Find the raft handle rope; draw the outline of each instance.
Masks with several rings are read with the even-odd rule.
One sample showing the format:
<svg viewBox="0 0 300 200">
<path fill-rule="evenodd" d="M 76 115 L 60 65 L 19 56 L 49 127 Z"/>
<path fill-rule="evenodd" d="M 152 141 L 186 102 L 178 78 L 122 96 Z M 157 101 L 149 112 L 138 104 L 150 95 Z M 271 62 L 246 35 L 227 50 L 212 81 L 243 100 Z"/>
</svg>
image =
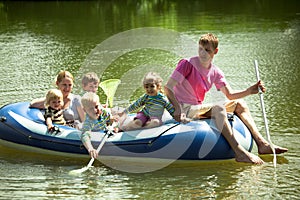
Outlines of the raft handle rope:
<svg viewBox="0 0 300 200">
<path fill-rule="evenodd" d="M 150 146 L 160 137 L 165 133 L 171 129 L 179 125 L 181 123 L 176 123 L 176 124 L 168 128 L 161 133 L 153 139 L 148 142 L 149 147 Z"/>
<path fill-rule="evenodd" d="M 77 144 L 72 144 L 64 142 L 55 141 L 48 139 L 41 139 L 37 137 L 35 137 L 32 135 L 26 134 L 21 131 L 17 129 L 11 125 L 7 123 L 5 122 L 7 122 L 5 117 L 4 116 L 5 120 L 6 121 L 2 121 L 2 116 L 0 121 L 10 128 L 12 129 L 23 136 L 28 138 L 28 140 L 34 140 L 43 141 L 50 142 L 56 144 L 54 143 L 60 144 L 64 144 L 71 145 L 76 147 L 80 147 L 78 148 L 83 149 L 79 146 L 82 146 Z M 51 137 L 53 137 L 52 135 Z"/>
</svg>

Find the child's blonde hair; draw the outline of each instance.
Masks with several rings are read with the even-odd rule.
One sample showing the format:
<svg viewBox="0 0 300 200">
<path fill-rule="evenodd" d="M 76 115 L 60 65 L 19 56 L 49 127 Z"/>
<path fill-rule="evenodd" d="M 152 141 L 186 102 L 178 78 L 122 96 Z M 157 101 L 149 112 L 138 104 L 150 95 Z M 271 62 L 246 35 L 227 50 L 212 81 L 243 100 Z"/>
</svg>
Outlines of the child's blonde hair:
<svg viewBox="0 0 300 200">
<path fill-rule="evenodd" d="M 97 74 L 93 72 L 89 72 L 85 74 L 84 74 L 82 78 L 82 85 L 85 86 L 89 83 L 92 82 L 98 84 L 99 84 L 100 80 Z"/>
<path fill-rule="evenodd" d="M 85 107 L 85 109 L 90 107 L 90 105 L 92 102 L 96 102 L 99 103 L 99 96 L 96 94 L 92 92 L 87 92 L 82 96 L 81 101 L 81 103 L 83 107 L 84 109 Z"/>
<path fill-rule="evenodd" d="M 218 48 L 218 44 L 219 40 L 218 39 L 215 35 L 211 33 L 207 33 L 207 34 L 202 35 L 199 40 L 199 44 L 203 45 L 204 46 L 210 44 L 211 44 L 214 50 Z"/>
<path fill-rule="evenodd" d="M 46 95 L 45 106 L 46 108 L 49 107 L 50 103 L 50 101 L 58 99 L 62 100 L 61 101 L 61 106 L 65 105 L 64 104 L 63 99 L 63 95 L 61 91 L 57 89 L 52 89 L 48 90 L 48 91 Z"/>
<path fill-rule="evenodd" d="M 143 79 L 143 85 L 150 83 L 153 83 L 157 85 L 157 87 L 161 93 L 163 93 L 162 88 L 162 84 L 163 80 L 162 79 L 157 73 L 153 72 L 150 72 L 146 74 Z"/>
</svg>

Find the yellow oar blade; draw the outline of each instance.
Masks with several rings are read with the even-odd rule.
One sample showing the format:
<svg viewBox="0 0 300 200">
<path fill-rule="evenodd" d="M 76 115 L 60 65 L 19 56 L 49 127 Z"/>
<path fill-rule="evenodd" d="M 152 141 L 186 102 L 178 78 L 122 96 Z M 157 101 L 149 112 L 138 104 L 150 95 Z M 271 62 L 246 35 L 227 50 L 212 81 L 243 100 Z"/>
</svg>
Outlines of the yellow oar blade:
<svg viewBox="0 0 300 200">
<path fill-rule="evenodd" d="M 106 80 L 100 83 L 100 86 L 103 90 L 107 97 L 110 109 L 112 106 L 113 108 L 113 99 L 118 86 L 121 82 L 121 80 L 117 79 L 110 79 Z"/>
</svg>

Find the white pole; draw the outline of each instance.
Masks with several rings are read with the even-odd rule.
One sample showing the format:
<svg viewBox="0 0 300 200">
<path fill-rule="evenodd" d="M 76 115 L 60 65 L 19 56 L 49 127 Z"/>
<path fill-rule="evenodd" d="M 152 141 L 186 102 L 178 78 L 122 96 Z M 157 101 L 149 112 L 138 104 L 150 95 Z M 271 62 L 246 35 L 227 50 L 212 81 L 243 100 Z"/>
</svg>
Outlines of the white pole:
<svg viewBox="0 0 300 200">
<path fill-rule="evenodd" d="M 273 158 L 273 163 L 275 168 L 276 168 L 276 164 L 277 162 L 276 158 L 276 154 L 274 146 L 272 142 L 271 141 L 268 125 L 268 122 L 265 109 L 263 97 L 263 93 L 260 88 L 258 88 L 259 92 L 260 98 L 261 107 L 264 121 L 266 134 L 267 135 L 267 139 L 273 152 L 274 157 Z M 260 80 L 258 67 L 258 63 L 256 59 L 255 62 L 254 60 L 256 74 L 257 80 L 258 81 Z"/>
</svg>

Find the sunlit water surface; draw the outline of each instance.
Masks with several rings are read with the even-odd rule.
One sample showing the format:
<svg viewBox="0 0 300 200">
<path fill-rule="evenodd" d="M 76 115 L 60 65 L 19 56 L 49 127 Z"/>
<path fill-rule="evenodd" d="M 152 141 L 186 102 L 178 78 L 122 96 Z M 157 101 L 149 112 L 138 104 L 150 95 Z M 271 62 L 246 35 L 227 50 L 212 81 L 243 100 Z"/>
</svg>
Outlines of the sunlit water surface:
<svg viewBox="0 0 300 200">
<path fill-rule="evenodd" d="M 80 78 L 82 67 L 89 68 L 83 64 L 89 53 L 103 41 L 121 32 L 144 27 L 158 27 L 170 29 L 190 38 L 196 45 L 200 34 L 213 31 L 220 39 L 220 49 L 214 61 L 224 72 L 233 89 L 245 88 L 256 81 L 253 61 L 258 59 L 261 77 L 269 91 L 264 96 L 272 141 L 277 144 L 289 148 L 289 152 L 277 158 L 278 166 L 274 169 L 271 156 L 262 156 L 266 164 L 259 166 L 237 163 L 232 160 L 224 161 L 177 163 L 153 172 L 136 174 L 117 171 L 96 161 L 92 169 L 78 176 L 72 176 L 67 173 L 71 170 L 80 168 L 87 164 L 88 160 L 48 156 L 17 151 L 0 146 L 0 199 L 173 199 L 298 199 L 300 191 L 299 155 L 300 151 L 299 124 L 299 93 L 300 41 L 299 36 L 300 28 L 300 15 L 298 1 L 280 2 L 277 6 L 270 1 L 257 1 L 253 3 L 246 1 L 237 5 L 221 3 L 222 7 L 218 8 L 207 1 L 184 3 L 180 1 L 156 1 L 152 3 L 141 1 L 137 4 L 129 0 L 112 3 L 108 1 L 80 2 L 0 2 L 0 67 L 1 73 L 0 104 L 30 100 L 44 95 L 47 89 L 53 87 L 55 75 L 62 69 L 70 70 L 75 76 Z M 165 81 L 179 59 L 178 55 L 158 49 L 130 49 L 128 52 L 115 59 L 103 74 L 103 79 L 114 78 L 122 78 L 131 69 L 136 75 L 135 84 L 139 85 L 146 66 L 156 63 Z M 260 108 L 259 96 L 245 97 L 257 125 L 265 136 L 264 125 Z M 142 89 L 134 85 L 129 96 L 127 91 L 118 91 L 114 103 L 119 106 L 125 106 L 143 93 Z M 213 101 L 217 98 L 224 98 L 215 90 L 208 95 L 207 101 Z M 73 91 L 80 92 L 80 85 L 78 81 Z M 106 98 L 100 93 L 102 101 Z M 194 54 L 198 51 L 195 45 Z M 254 146 L 253 153 L 258 151 Z"/>
</svg>

